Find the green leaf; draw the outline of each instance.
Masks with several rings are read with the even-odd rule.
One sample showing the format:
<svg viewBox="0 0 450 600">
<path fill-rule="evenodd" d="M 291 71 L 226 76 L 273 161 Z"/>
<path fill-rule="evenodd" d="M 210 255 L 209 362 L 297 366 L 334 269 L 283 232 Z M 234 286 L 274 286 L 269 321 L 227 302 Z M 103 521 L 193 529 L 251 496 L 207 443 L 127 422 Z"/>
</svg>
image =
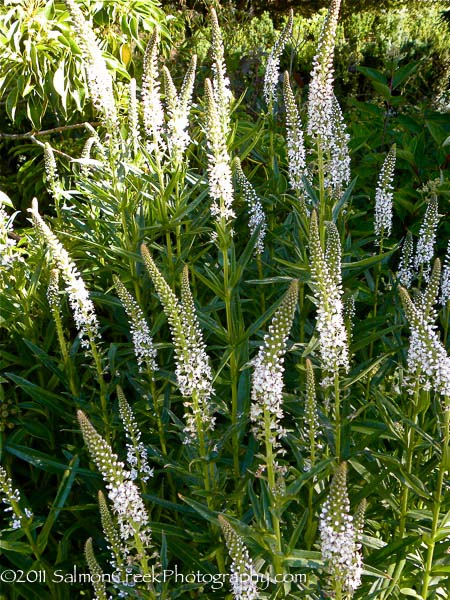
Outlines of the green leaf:
<svg viewBox="0 0 450 600">
<path fill-rule="evenodd" d="M 17 87 L 14 87 L 9 93 L 6 99 L 6 103 L 5 105 L 6 111 L 11 120 L 14 121 L 15 116 L 17 107 L 18 93 L 19 93 Z"/>
<path fill-rule="evenodd" d="M 419 61 L 415 61 L 401 67 L 396 70 L 392 79 L 392 89 L 396 89 L 400 84 L 416 71 L 420 63 Z"/>
<path fill-rule="evenodd" d="M 358 66 L 356 69 L 368 78 L 373 82 L 377 82 L 383 84 L 387 86 L 388 82 L 387 78 L 379 71 L 375 69 L 368 67 Z"/>
</svg>

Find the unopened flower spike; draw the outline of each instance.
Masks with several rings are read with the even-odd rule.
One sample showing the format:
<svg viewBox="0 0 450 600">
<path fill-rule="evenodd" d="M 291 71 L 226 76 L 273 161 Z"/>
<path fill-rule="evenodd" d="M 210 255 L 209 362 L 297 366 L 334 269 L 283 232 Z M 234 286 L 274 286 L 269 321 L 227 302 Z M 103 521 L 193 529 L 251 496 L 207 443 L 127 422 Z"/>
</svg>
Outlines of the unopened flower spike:
<svg viewBox="0 0 450 600">
<path fill-rule="evenodd" d="M 377 243 L 380 244 L 382 239 L 390 236 L 392 229 L 393 197 L 393 181 L 396 158 L 396 146 L 394 144 L 389 151 L 383 163 L 379 176 L 375 194 L 375 219 L 374 226 Z"/>
<path fill-rule="evenodd" d="M 148 515 L 136 484 L 132 481 L 130 472 L 125 469 L 124 465 L 118 458 L 109 445 L 96 431 L 82 411 L 78 410 L 77 415 L 84 441 L 93 460 L 104 479 L 108 490 L 108 496 L 112 504 L 114 513 L 118 522 L 120 533 L 120 538 L 126 543 L 138 536 L 144 546 L 149 546 L 151 542 L 151 533 L 148 523 Z"/>
<path fill-rule="evenodd" d="M 252 236 L 258 226 L 259 228 L 258 239 L 255 248 L 255 254 L 262 254 L 264 250 L 264 240 L 267 227 L 265 214 L 260 200 L 251 184 L 243 172 L 239 158 L 235 157 L 233 161 L 233 165 L 237 180 L 242 190 L 243 195 L 249 208 L 250 216 L 248 227 Z"/>
<path fill-rule="evenodd" d="M 277 40 L 270 54 L 267 62 L 264 80 L 263 94 L 267 105 L 270 109 L 272 108 L 276 99 L 276 92 L 279 76 L 279 65 L 281 55 L 288 41 L 292 34 L 293 20 L 293 11 L 291 8 L 287 23 Z"/>
<path fill-rule="evenodd" d="M 108 600 L 105 583 L 104 582 L 104 573 L 97 561 L 93 549 L 92 538 L 88 538 L 85 545 L 85 555 L 91 577 L 90 577 L 96 596 L 96 600 Z"/>
<path fill-rule="evenodd" d="M 38 233 L 50 250 L 53 258 L 66 284 L 66 290 L 80 337 L 81 346 L 86 348 L 99 337 L 99 324 L 96 316 L 94 307 L 84 282 L 74 263 L 70 259 L 69 255 L 63 246 L 39 214 L 37 200 L 33 198 L 32 207 L 29 211 L 34 225 Z"/>
<path fill-rule="evenodd" d="M 442 269 L 441 291 L 440 302 L 444 307 L 449 303 L 450 299 L 450 242 L 449 242 L 446 255 L 444 260 L 443 271 Z"/>
<path fill-rule="evenodd" d="M 105 61 L 91 26 L 86 20 L 78 4 L 73 0 L 65 0 L 67 6 L 74 22 L 76 36 L 85 64 L 89 92 L 94 106 L 99 112 L 105 121 L 111 133 L 118 122 L 118 118 L 113 89 L 113 82 Z"/>
<path fill-rule="evenodd" d="M 227 148 L 226 139 L 223 134 L 219 111 L 210 80 L 206 78 L 205 85 L 205 92 L 207 108 L 207 127 L 206 131 L 208 144 L 208 178 L 211 200 L 212 198 L 211 213 L 219 222 L 223 221 L 227 222 L 234 218 L 235 214 L 232 206 L 233 202 L 233 195 L 232 172 L 230 164 L 230 158 Z"/>
<path fill-rule="evenodd" d="M 155 28 L 146 48 L 143 65 L 142 90 L 142 95 L 143 117 L 145 131 L 148 138 L 148 142 L 149 150 L 159 156 L 164 149 L 164 144 L 162 136 L 164 125 L 164 113 L 160 95 L 160 86 L 158 78 L 158 52 L 159 36 L 157 28 Z"/>
<path fill-rule="evenodd" d="M 438 196 L 434 192 L 430 198 L 426 209 L 423 222 L 419 232 L 414 262 L 416 270 L 422 269 L 425 279 L 427 279 L 429 274 L 430 265 L 434 255 L 434 248 L 436 241 L 436 235 L 439 218 Z"/>
<path fill-rule="evenodd" d="M 135 300 L 116 276 L 113 277 L 116 289 L 129 321 L 135 353 L 140 372 L 147 370 L 152 373 L 157 370 L 156 356 L 157 352 L 154 346 L 149 327 L 141 309 Z"/>
<path fill-rule="evenodd" d="M 110 564 L 114 571 L 118 572 L 122 575 L 124 580 L 126 578 L 127 556 L 129 554 L 129 550 L 126 545 L 122 542 L 111 515 L 103 492 L 100 490 L 98 493 L 99 508 L 103 532 L 108 549 L 110 553 Z"/>
<path fill-rule="evenodd" d="M 444 396 L 450 396 L 450 359 L 444 346 L 440 340 L 433 321 L 434 311 L 430 314 L 423 313 L 423 306 L 413 304 L 406 288 L 400 288 L 400 296 L 406 316 L 410 325 L 411 331 L 407 360 L 408 373 L 405 379 L 406 387 L 412 395 L 419 385 L 421 389 L 427 390 L 431 389 Z"/>
<path fill-rule="evenodd" d="M 57 200 L 61 196 L 62 188 L 58 173 L 57 166 L 53 150 L 49 144 L 45 142 L 44 151 L 44 163 L 45 167 L 46 179 L 50 193 Z"/>
<path fill-rule="evenodd" d="M 344 461 L 338 465 L 335 471 L 328 496 L 321 511 L 319 527 L 320 531 L 322 556 L 327 566 L 331 588 L 335 592 L 345 592 L 351 594 L 359 587 L 361 581 L 362 565 L 362 559 L 359 548 L 359 543 L 357 539 L 360 535 L 360 531 L 355 531 L 355 526 L 350 511 L 350 504 L 347 489 L 347 466 Z"/>
<path fill-rule="evenodd" d="M 314 288 L 314 296 L 317 307 L 317 321 L 316 326 L 319 333 L 319 345 L 322 367 L 327 376 L 322 379 L 322 387 L 331 385 L 337 373 L 342 369 L 347 372 L 349 368 L 349 357 L 347 332 L 344 321 L 343 308 L 343 295 L 341 275 L 341 251 L 339 234 L 335 225 L 331 223 L 327 224 L 327 238 L 325 254 L 322 249 L 320 239 L 316 212 L 314 210 L 311 216 L 310 235 L 309 239 L 312 281 Z"/>
<path fill-rule="evenodd" d="M 402 250 L 397 276 L 400 283 L 404 288 L 409 288 L 415 276 L 414 259 L 414 243 L 412 233 L 408 231 L 403 243 Z"/>
<path fill-rule="evenodd" d="M 284 417 L 282 408 L 283 392 L 284 355 L 286 351 L 288 337 L 292 326 L 298 298 L 298 281 L 294 279 L 274 315 L 267 334 L 255 360 L 252 381 L 250 416 L 253 423 L 253 430 L 257 439 L 267 444 L 271 444 L 274 454 L 284 454 L 280 441 L 287 433 L 281 423 Z M 270 439 L 266 439 L 269 433 Z"/>
<path fill-rule="evenodd" d="M 317 440 L 319 428 L 319 423 L 317 407 L 316 390 L 314 373 L 311 361 L 306 358 L 306 390 L 305 413 L 305 422 L 307 435 L 309 439 L 310 449 L 310 467 L 314 466 L 316 455 L 316 450 L 318 446 Z"/>
<path fill-rule="evenodd" d="M 283 82 L 283 91 L 286 114 L 286 143 L 289 172 L 289 181 L 291 188 L 304 198 L 304 188 L 303 177 L 308 177 L 308 173 L 306 165 L 306 155 L 302 125 L 301 119 L 290 83 L 288 72 L 285 72 Z"/>
<path fill-rule="evenodd" d="M 148 460 L 147 451 L 141 440 L 142 435 L 133 412 L 125 397 L 124 393 L 120 386 L 117 386 L 117 394 L 119 402 L 119 411 L 128 441 L 126 445 L 127 451 L 127 463 L 130 469 L 131 479 L 146 482 L 153 476 L 153 469 L 149 467 Z"/>
<path fill-rule="evenodd" d="M 324 151 L 329 151 L 333 136 L 332 124 L 333 120 L 333 84 L 334 74 L 333 61 L 337 27 L 341 0 L 332 0 L 331 5 L 322 28 L 318 44 L 318 49 L 313 61 L 309 90 L 308 103 L 308 134 L 313 140 L 321 145 Z"/>
<path fill-rule="evenodd" d="M 222 529 L 230 557 L 232 561 L 230 569 L 231 573 L 230 581 L 234 600 L 256 600 L 259 596 L 256 584 L 257 579 L 252 560 L 243 541 L 225 517 L 221 513 L 218 517 L 219 523 Z"/>
<path fill-rule="evenodd" d="M 212 67 L 213 71 L 212 90 L 217 108 L 217 118 L 221 134 L 224 138 L 225 143 L 228 136 L 230 127 L 230 106 L 232 98 L 229 79 L 226 73 L 226 67 L 224 57 L 224 46 L 216 12 L 214 8 L 210 8 L 212 38 L 212 51 L 213 63 Z"/>
</svg>

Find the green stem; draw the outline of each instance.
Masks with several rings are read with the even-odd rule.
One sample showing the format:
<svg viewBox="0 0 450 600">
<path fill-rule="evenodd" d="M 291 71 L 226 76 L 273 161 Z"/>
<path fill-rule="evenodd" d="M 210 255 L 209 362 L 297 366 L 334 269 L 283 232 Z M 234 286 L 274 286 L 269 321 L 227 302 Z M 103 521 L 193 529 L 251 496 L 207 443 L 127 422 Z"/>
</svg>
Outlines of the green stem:
<svg viewBox="0 0 450 600">
<path fill-rule="evenodd" d="M 433 564 L 434 551 L 435 547 L 437 530 L 439 526 L 440 510 L 442 498 L 442 492 L 445 476 L 448 471 L 450 432 L 450 411 L 445 409 L 444 422 L 444 433 L 441 460 L 439 466 L 437 485 L 433 505 L 432 525 L 429 537 L 429 541 L 421 595 L 424 600 L 427 598 Z M 450 399 L 447 396 L 446 403 L 447 405 Z"/>
<path fill-rule="evenodd" d="M 336 457 L 340 462 L 341 454 L 341 421 L 340 398 L 340 393 L 339 376 L 337 372 L 334 377 L 334 389 L 335 401 L 334 405 L 335 409 L 334 413 L 335 419 L 335 453 Z"/>
</svg>

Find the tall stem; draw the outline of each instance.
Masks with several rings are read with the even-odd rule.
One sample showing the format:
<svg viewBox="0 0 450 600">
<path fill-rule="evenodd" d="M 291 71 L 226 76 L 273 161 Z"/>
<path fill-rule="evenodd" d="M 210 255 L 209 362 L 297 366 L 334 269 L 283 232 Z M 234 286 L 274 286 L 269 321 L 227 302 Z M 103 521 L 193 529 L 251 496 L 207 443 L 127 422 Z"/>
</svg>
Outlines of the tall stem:
<svg viewBox="0 0 450 600">
<path fill-rule="evenodd" d="M 335 421 L 335 453 L 336 457 L 340 462 L 341 454 L 341 421 L 340 398 L 340 394 L 339 375 L 337 372 L 334 377 L 334 392 L 335 399 L 334 407 L 335 409 L 334 413 Z"/>
</svg>

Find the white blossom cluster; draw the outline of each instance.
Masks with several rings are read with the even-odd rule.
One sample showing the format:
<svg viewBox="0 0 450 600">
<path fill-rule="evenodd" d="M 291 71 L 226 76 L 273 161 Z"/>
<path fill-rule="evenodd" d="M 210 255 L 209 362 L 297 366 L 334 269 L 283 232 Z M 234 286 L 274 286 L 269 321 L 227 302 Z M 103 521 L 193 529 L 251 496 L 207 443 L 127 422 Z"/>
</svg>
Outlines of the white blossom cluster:
<svg viewBox="0 0 450 600">
<path fill-rule="evenodd" d="M 331 484 L 329 495 L 322 508 L 319 525 L 321 541 L 321 549 L 322 557 L 326 561 L 332 586 L 339 586 L 351 595 L 361 583 L 362 563 L 362 557 L 360 551 L 359 537 L 362 529 L 362 523 L 355 528 L 354 520 L 350 513 L 350 504 L 347 491 L 346 478 L 347 470 L 346 463 L 341 463 L 337 468 Z"/>
<path fill-rule="evenodd" d="M 323 370 L 330 375 L 322 379 L 321 385 L 325 387 L 332 384 L 334 377 L 342 367 L 346 373 L 349 368 L 348 336 L 344 321 L 343 295 L 341 273 L 341 251 L 339 234 L 336 227 L 333 223 L 327 223 L 327 238 L 325 254 L 323 253 L 318 230 L 317 216 L 314 211 L 311 218 L 310 237 L 310 255 L 312 280 L 314 287 L 314 295 L 317 307 L 317 321 L 316 326 L 319 333 L 319 344 L 322 366 Z"/>
<path fill-rule="evenodd" d="M 449 242 L 446 255 L 444 260 L 443 271 L 442 269 L 441 289 L 440 302 L 442 306 L 446 306 L 450 299 L 450 242 Z"/>
<path fill-rule="evenodd" d="M 163 139 L 164 121 L 164 112 L 160 94 L 160 86 L 158 76 L 158 47 L 159 39 L 158 30 L 155 28 L 146 48 L 143 65 L 142 92 L 143 119 L 145 131 L 149 139 L 148 147 L 150 152 L 154 152 L 158 155 L 165 150 L 165 144 Z"/>
<path fill-rule="evenodd" d="M 229 554 L 232 560 L 230 568 L 231 575 L 230 580 L 234 600 L 256 600 L 259 596 L 256 584 L 257 579 L 257 575 L 247 549 L 243 541 L 230 524 L 221 514 L 218 518 L 224 535 Z"/>
<path fill-rule="evenodd" d="M 408 232 L 403 243 L 401 256 L 397 276 L 400 284 L 406 288 L 409 288 L 415 276 L 414 263 L 414 245 L 412 233 Z"/>
<path fill-rule="evenodd" d="M 152 372 L 157 371 L 156 357 L 157 353 L 155 349 L 148 325 L 142 310 L 133 297 L 127 290 L 117 277 L 114 277 L 114 281 L 119 297 L 128 317 L 133 341 L 134 350 L 140 372 L 144 372 L 146 369 Z"/>
<path fill-rule="evenodd" d="M 281 454 L 285 453 L 281 447 L 280 439 L 287 433 L 281 424 L 283 417 L 282 403 L 283 399 L 283 392 L 284 355 L 286 351 L 286 346 L 293 320 L 298 298 L 298 281 L 294 280 L 291 284 L 272 320 L 268 332 L 264 337 L 264 342 L 260 349 L 256 358 L 253 363 L 254 367 L 252 383 L 250 418 L 253 423 L 253 431 L 258 440 L 269 442 L 276 453 Z M 271 438 L 267 439 L 267 427 Z"/>
<path fill-rule="evenodd" d="M 283 82 L 283 91 L 286 114 L 286 143 L 289 173 L 289 182 L 292 189 L 303 195 L 304 189 L 303 177 L 307 177 L 306 158 L 306 153 L 301 119 L 290 83 L 288 72 L 285 72 Z"/>
<path fill-rule="evenodd" d="M 191 140 L 188 130 L 189 122 L 189 114 L 191 107 L 197 60 L 196 54 L 192 58 L 184 79 L 180 93 L 178 94 L 171 77 L 170 73 L 166 67 L 163 68 L 167 109 L 169 119 L 167 125 L 168 136 L 167 141 L 168 149 L 175 166 L 181 166 L 185 151 Z"/>
<path fill-rule="evenodd" d="M 329 189 L 330 195 L 335 198 L 339 198 L 343 191 L 343 189 L 350 181 L 350 158 L 348 146 L 350 137 L 347 132 L 341 108 L 337 99 L 333 93 L 331 107 L 331 137 L 329 141 L 329 159 L 325 161 L 325 187 Z"/>
<path fill-rule="evenodd" d="M 0 494 L 1 502 L 6 505 L 4 512 L 11 513 L 10 527 L 13 529 L 19 529 L 22 525 L 25 518 L 30 519 L 33 515 L 30 509 L 26 508 L 22 511 L 17 504 L 20 500 L 20 494 L 19 490 L 13 487 L 11 478 L 9 478 L 5 469 L 0 464 Z"/>
<path fill-rule="evenodd" d="M 435 323 L 436 312 L 433 308 L 439 288 L 440 270 L 440 262 L 436 260 L 430 280 L 428 288 L 414 305 L 404 287 L 399 290 L 406 316 L 410 325 L 411 333 L 407 359 L 408 372 L 406 379 L 406 387 L 412 394 L 418 385 L 423 390 L 432 390 L 444 396 L 450 396 L 450 359 L 444 346 L 440 340 Z"/>
<path fill-rule="evenodd" d="M 236 157 L 233 162 L 234 168 L 238 182 L 242 189 L 243 195 L 249 208 L 250 218 L 248 224 L 251 236 L 255 231 L 259 226 L 259 231 L 255 249 L 255 254 L 262 254 L 264 251 L 264 240 L 267 228 L 266 219 L 262 204 L 253 187 L 243 172 L 239 158 Z"/>
<path fill-rule="evenodd" d="M 73 0 L 65 0 L 71 14 L 74 24 L 78 42 L 85 64 L 89 92 L 95 108 L 99 111 L 110 126 L 111 130 L 118 122 L 118 117 L 115 103 L 112 78 L 107 68 L 106 63 L 93 31 L 90 25 L 86 20 L 78 4 Z"/>
<path fill-rule="evenodd" d="M 439 220 L 438 205 L 438 200 L 437 195 L 433 193 L 428 203 L 425 213 L 423 222 L 419 231 L 419 236 L 416 249 L 414 264 L 416 270 L 422 268 L 426 279 L 429 273 L 430 265 L 434 255 L 434 246 L 436 242 L 436 233 Z"/>
<path fill-rule="evenodd" d="M 130 468 L 131 478 L 133 481 L 139 477 L 140 480 L 146 482 L 153 476 L 154 470 L 149 466 L 148 462 L 147 451 L 144 445 L 141 441 L 141 432 L 133 412 L 125 397 L 121 388 L 117 386 L 117 393 L 119 401 L 119 411 L 124 427 L 126 435 L 129 441 L 126 445 L 127 449 L 127 462 Z"/>
<path fill-rule="evenodd" d="M 308 101 L 308 135 L 315 141 L 320 143 L 324 151 L 330 151 L 331 141 L 333 137 L 333 76 L 334 72 L 333 59 L 337 27 L 341 0 L 332 0 L 331 5 L 320 34 L 317 52 L 313 60 L 313 68 L 311 74 Z"/>
<path fill-rule="evenodd" d="M 132 481 L 130 472 L 125 469 L 124 465 L 106 442 L 96 431 L 83 412 L 79 410 L 77 415 L 84 440 L 94 462 L 105 480 L 108 491 L 108 496 L 112 503 L 113 511 L 117 518 L 121 539 L 126 542 L 138 535 L 144 545 L 149 545 L 151 538 L 147 512 L 136 484 Z"/>
<path fill-rule="evenodd" d="M 276 89 L 279 77 L 279 68 L 280 58 L 288 40 L 292 34 L 293 20 L 293 11 L 291 9 L 287 23 L 274 45 L 268 59 L 265 73 L 263 91 L 264 98 L 268 107 L 271 108 L 276 98 Z"/>
<path fill-rule="evenodd" d="M 223 133 L 223 125 L 221 121 L 218 105 L 214 95 L 212 85 L 209 79 L 205 80 L 205 90 L 207 105 L 207 127 L 206 131 L 208 144 L 208 177 L 210 193 L 212 200 L 211 213 L 219 222 L 223 220 L 228 221 L 234 218 L 235 214 L 232 207 L 233 201 L 233 193 L 232 172 L 230 164 L 230 158 L 227 147 L 227 141 Z"/>
<path fill-rule="evenodd" d="M 393 197 L 393 181 L 396 158 L 396 146 L 394 145 L 389 151 L 383 163 L 379 176 L 375 194 L 375 219 L 374 226 L 377 243 L 380 244 L 382 238 L 389 237 L 391 233 L 392 229 Z"/>
<path fill-rule="evenodd" d="M 29 211 L 34 225 L 39 234 L 50 249 L 51 253 L 56 264 L 61 273 L 66 285 L 66 291 L 69 297 L 69 301 L 77 328 L 79 332 L 81 346 L 85 348 L 89 347 L 90 341 L 94 341 L 99 335 L 99 326 L 94 307 L 84 282 L 75 265 L 71 260 L 68 253 L 48 226 L 44 221 L 39 213 L 37 201 L 35 197 L 32 202 L 32 207 Z"/>
<path fill-rule="evenodd" d="M 144 243 L 141 247 L 144 262 L 152 279 L 162 304 L 169 323 L 175 348 L 176 360 L 176 376 L 178 386 L 182 395 L 186 398 L 192 398 L 192 402 L 186 399 L 185 406 L 188 410 L 185 415 L 186 423 L 184 431 L 186 444 L 195 440 L 198 434 L 198 426 L 200 421 L 203 431 L 213 430 L 215 423 L 212 407 L 209 400 L 213 393 L 211 369 L 189 286 L 188 271 L 186 266 L 183 272 L 181 289 L 182 293 L 182 301 L 180 302 L 168 285 L 157 268 Z"/>
</svg>

